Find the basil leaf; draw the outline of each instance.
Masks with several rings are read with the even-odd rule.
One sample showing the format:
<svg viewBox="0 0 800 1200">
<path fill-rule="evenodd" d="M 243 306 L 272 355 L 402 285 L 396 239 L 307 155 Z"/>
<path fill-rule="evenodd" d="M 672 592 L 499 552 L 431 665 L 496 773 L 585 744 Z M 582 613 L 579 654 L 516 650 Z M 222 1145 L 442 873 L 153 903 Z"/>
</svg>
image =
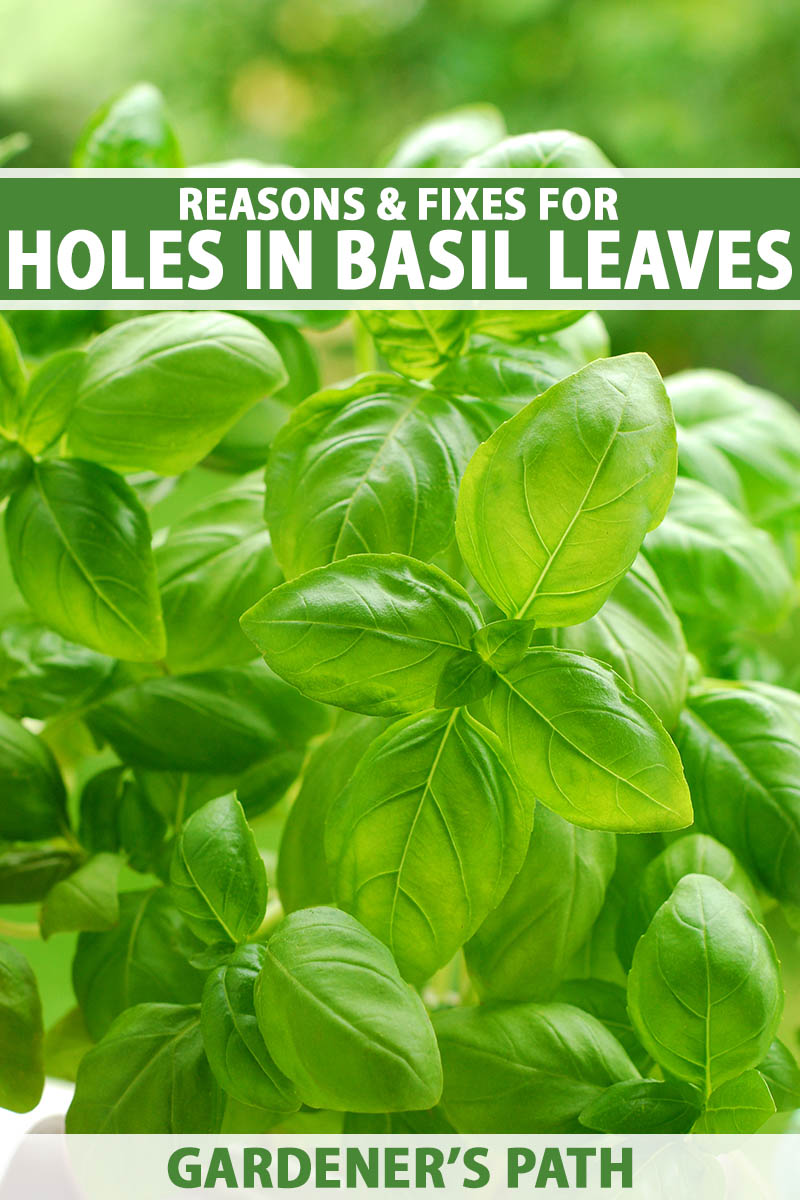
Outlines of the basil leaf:
<svg viewBox="0 0 800 1200">
<path fill-rule="evenodd" d="M 680 879 L 689 874 L 709 875 L 718 880 L 730 891 L 739 897 L 757 919 L 761 918 L 761 907 L 756 893 L 748 877 L 730 850 L 714 839 L 702 834 L 689 834 L 670 844 L 647 865 L 638 887 L 630 892 L 617 929 L 617 950 L 624 967 L 629 968 L 637 942 L 662 904 L 669 898 Z"/>
<path fill-rule="evenodd" d="M 183 166 L 183 159 L 174 133 L 168 122 L 161 93 L 152 84 L 142 83 L 128 89 L 96 112 L 90 120 L 79 139 L 73 154 L 72 166 L 80 168 L 177 168 Z"/>
<path fill-rule="evenodd" d="M 83 342 L 96 332 L 106 314 L 91 310 L 38 310 L 7 310 L 1 314 L 11 328 L 25 357 L 38 359 Z"/>
<path fill-rule="evenodd" d="M 420 997 L 401 979 L 389 950 L 349 915 L 326 907 L 296 912 L 285 919 L 269 941 L 264 966 L 256 987 L 256 1012 L 261 1033 L 279 1068 L 293 1080 L 303 1102 L 317 1108 L 329 1107 L 356 1112 L 392 1112 L 427 1108 L 437 1103 L 441 1089 L 441 1066 L 432 1027 Z"/>
<path fill-rule="evenodd" d="M 11 497 L 6 512 L 6 531 L 10 561 L 17 585 L 37 617 L 66 638 L 116 658 L 148 663 L 163 657 L 165 644 L 147 517 L 132 489 L 119 476 L 95 464 L 76 461 L 37 462 L 30 481 Z"/>
<path fill-rule="evenodd" d="M 33 717 L 42 720 L 84 707 L 114 686 L 115 679 L 120 673 L 116 660 L 66 640 L 38 623 L 27 623 L 7 624 L 0 634 L 0 703 L 5 710 L 15 716 Z"/>
<path fill-rule="evenodd" d="M 548 1134 L 580 1132 L 579 1114 L 610 1085 L 639 1075 L 620 1045 L 600 1022 L 582 1011 L 563 1004 L 525 1004 L 493 1007 L 460 1008 L 438 1013 L 433 1017 L 444 1069 L 443 1111 L 459 1133 Z"/>
<path fill-rule="evenodd" d="M 82 859 L 81 853 L 75 849 L 74 845 L 63 838 L 41 841 L 10 841 L 0 840 L 0 904 L 19 904 L 40 901 L 45 897 L 52 887 L 78 867 Z"/>
<path fill-rule="evenodd" d="M 3 799 L 0 809 L 0 840 L 36 841 L 62 833 L 68 825 L 65 790 L 55 759 L 46 744 L 26 729 L 23 725 L 0 712 L 0 789 Z"/>
<path fill-rule="evenodd" d="M 702 1115 L 694 1126 L 693 1133 L 720 1134 L 751 1134 L 757 1132 L 761 1127 L 777 1110 L 767 1083 L 757 1070 L 748 1070 L 736 1078 L 726 1082 L 712 1092 L 707 1101 Z"/>
<path fill-rule="evenodd" d="M 583 652 L 612 668 L 655 713 L 670 731 L 676 724 L 685 700 L 687 685 L 687 648 L 680 622 L 660 582 L 645 558 L 640 554 L 631 568 L 614 589 L 601 610 L 587 622 L 552 631 L 537 633 L 536 640 L 547 641 L 562 648 Z"/>
<path fill-rule="evenodd" d="M 295 1112 L 300 1108 L 300 1101 L 290 1080 L 279 1071 L 267 1049 L 258 1027 L 255 1014 L 254 987 L 267 953 L 264 944 L 241 945 L 228 960 L 209 974 L 203 991 L 201 1019 L 204 1046 L 213 1072 L 219 1084 L 229 1095 L 243 1103 L 276 1112 Z"/>
<path fill-rule="evenodd" d="M 699 637 L 718 637 L 721 629 L 772 628 L 787 611 L 794 591 L 791 576 L 774 541 L 716 492 L 692 480 L 679 478 L 669 511 L 661 527 L 649 534 L 644 549 L 673 605 L 691 633 Z"/>
<path fill-rule="evenodd" d="M 580 1123 L 589 1129 L 605 1133 L 644 1134 L 688 1133 L 700 1114 L 703 1103 L 702 1093 L 691 1085 L 675 1081 L 661 1081 L 645 1079 L 621 1082 L 613 1085 L 593 1101 L 580 1115 Z"/>
<path fill-rule="evenodd" d="M 513 415 L 550 387 L 595 359 L 609 356 L 608 333 L 597 314 L 587 314 L 565 329 L 542 335 L 531 334 L 526 327 L 527 321 L 556 314 L 518 313 L 479 313 L 476 319 L 479 324 L 485 321 L 500 326 L 500 336 L 522 338 L 521 345 L 479 336 L 473 337 L 467 351 L 444 367 L 434 379 L 437 390 L 478 403 L 485 412 L 496 414 L 495 425 Z"/>
<path fill-rule="evenodd" d="M 506 132 L 502 114 L 491 104 L 475 104 L 456 108 L 428 119 L 405 134 L 395 147 L 386 165 L 392 167 L 438 168 L 460 166 L 469 156 L 483 151 L 501 139 Z"/>
<path fill-rule="evenodd" d="M 30 137 L 25 133 L 20 131 L 6 136 L 0 139 L 0 166 L 4 166 L 17 155 L 22 153 L 30 147 L 31 143 Z"/>
<path fill-rule="evenodd" d="M 639 1071 L 646 1075 L 652 1065 L 652 1060 L 639 1041 L 633 1029 L 627 1009 L 626 989 L 619 984 L 602 979 L 589 977 L 564 980 L 554 992 L 554 999 L 583 1010 L 599 1020 L 621 1045 Z"/>
<path fill-rule="evenodd" d="M 264 865 L 240 804 L 232 797 L 222 797 L 205 805 L 191 816 L 182 829 L 175 843 L 170 872 L 170 878 L 173 897 L 189 928 L 207 944 L 227 938 L 236 944 L 255 934 L 264 917 L 267 899 L 267 879 Z"/>
<path fill-rule="evenodd" d="M 177 677 L 154 678 L 118 691 L 93 708 L 87 719 L 93 731 L 108 740 L 123 761 L 132 765 L 151 769 L 214 773 L 244 771 L 276 751 L 303 744 L 310 737 L 326 728 L 327 715 L 277 678 L 259 662 L 248 666 Z"/>
<path fill-rule="evenodd" d="M 426 311 L 400 310 L 396 311 L 370 310 L 358 314 L 373 339 L 379 352 L 390 368 L 412 379 L 426 379 L 450 360 L 464 352 L 468 341 L 473 318 L 471 312 L 462 310 Z"/>
<path fill-rule="evenodd" d="M 170 529 L 165 541 L 156 548 L 155 557 L 167 638 L 167 662 L 173 671 L 204 671 L 246 662 L 255 656 L 255 649 L 239 628 L 239 616 L 281 580 L 263 518 L 263 486 L 251 480 L 216 494 Z"/>
<path fill-rule="evenodd" d="M 573 132 L 561 130 L 547 130 L 507 137 L 492 147 L 469 159 L 466 166 L 470 168 L 516 168 L 539 169 L 606 168 L 613 166 L 596 144 L 587 138 Z"/>
<path fill-rule="evenodd" d="M 244 414 L 223 437 L 212 453 L 208 464 L 220 469 L 241 472 L 253 471 L 263 467 L 267 459 L 270 446 L 277 432 L 289 417 L 293 407 L 320 388 L 320 373 L 316 354 L 299 330 L 284 322 L 266 319 L 265 314 L 242 314 L 266 334 L 280 354 L 287 376 L 286 383 L 270 396 L 261 400 Z"/>
<path fill-rule="evenodd" d="M 277 873 L 277 887 L 284 912 L 289 913 L 299 909 L 333 903 L 333 891 L 325 855 L 324 838 L 327 815 L 339 795 L 352 776 L 359 761 L 369 745 L 384 727 L 384 723 L 376 718 L 352 716 L 342 713 L 336 728 L 311 754 L 302 773 L 302 785 L 286 819 L 280 845 Z"/>
<path fill-rule="evenodd" d="M 201 1134 L 219 1131 L 225 1101 L 203 1052 L 199 1008 L 160 1004 L 139 1004 L 121 1015 L 96 1047 L 87 1053 L 78 1069 L 75 1093 L 66 1118 L 67 1133 L 118 1133 Z"/>
<path fill-rule="evenodd" d="M 74 991 L 91 1036 L 96 1040 L 104 1035 L 115 1018 L 128 1007 L 146 1002 L 189 1004 L 199 1002 L 205 975 L 192 966 L 190 960 L 204 945 L 194 936 L 164 887 L 145 891 L 125 892 L 119 895 L 120 920 L 111 932 L 81 932 L 73 965 Z"/>
<path fill-rule="evenodd" d="M 19 405 L 18 437 L 20 442 L 31 455 L 39 454 L 53 444 L 63 433 L 77 398 L 79 385 L 86 365 L 86 353 L 81 350 L 65 350 L 50 357 L 33 372 L 26 392 Z"/>
<path fill-rule="evenodd" d="M 459 404 L 431 389 L 385 374 L 369 374 L 341 387 L 324 390 L 301 404 L 274 441 L 267 468 L 266 515 L 277 557 L 287 579 L 346 556 L 368 551 L 377 553 L 402 552 L 427 561 L 451 542 L 459 481 L 478 440 Z"/>
<path fill-rule="evenodd" d="M 506 769 L 497 737 L 461 709 L 449 713 L 433 712 L 394 723 L 369 746 L 352 778 L 330 810 L 327 822 L 326 851 L 337 902 L 389 947 L 402 975 L 418 985 L 447 963 L 503 896 L 522 863 L 533 820 L 533 801 L 521 797 Z"/>
<path fill-rule="evenodd" d="M 622 832 L 648 832 L 678 829 L 692 823 L 691 803 L 678 752 L 655 715 L 618 676 L 593 659 L 568 651 L 544 648 L 530 650 L 518 666 L 500 677 L 494 689 L 479 706 L 499 736 L 514 771 L 543 803 L 573 823 L 590 828 Z"/>
<path fill-rule="evenodd" d="M 511 670 L 521 662 L 530 647 L 535 628 L 534 623 L 511 620 L 498 620 L 488 624 L 474 634 L 472 640 L 472 645 L 490 667 L 500 673 Z"/>
<path fill-rule="evenodd" d="M 9 442 L 0 435 L 0 503 L 24 485 L 29 477 L 33 466 L 30 456 L 16 443 Z"/>
<path fill-rule="evenodd" d="M 21 1113 L 30 1111 L 38 1104 L 44 1085 L 42 1049 L 43 1034 L 41 1004 L 35 976 L 25 957 L 14 946 L 0 941 L 0 1059 L 2 1066 L 0 1073 L 0 1107 Z"/>
<path fill-rule="evenodd" d="M 581 829 L 540 805 L 537 809 L 532 836 L 522 866 L 499 905 L 485 919 L 464 949 L 469 975 L 482 1001 L 529 1001 L 549 998 L 598 917 L 616 861 L 616 839 L 611 834 Z"/>
<path fill-rule="evenodd" d="M 118 324 L 100 335 L 89 347 L 86 368 L 67 428 L 67 446 L 70 454 L 126 471 L 149 470 L 168 475 L 186 471 L 209 453 L 224 434 L 254 403 L 275 390 L 285 379 L 282 361 L 273 346 L 252 324 L 228 313 L 173 312 L 148 315 Z"/>
<path fill-rule="evenodd" d="M 783 997 L 777 956 L 769 936 L 742 901 L 712 877 L 698 874 L 681 878 L 671 896 L 658 911 L 637 946 L 628 982 L 628 1005 L 639 1039 L 657 1062 L 672 1075 L 702 1087 L 706 1096 L 719 1086 L 761 1062 L 774 1037 L 781 1016 Z"/>
<path fill-rule="evenodd" d="M 792 708 L 774 695 L 743 686 L 712 686 L 691 696 L 676 735 L 695 806 L 697 827 L 724 843 L 772 896 L 794 904 L 800 903 L 800 798 L 797 787 L 800 770 L 800 739 Z"/>
<path fill-rule="evenodd" d="M 45 1032 L 44 1041 L 44 1059 L 46 1076 L 64 1080 L 74 1083 L 81 1060 L 94 1044 L 88 1033 L 81 1013 L 78 1008 L 73 1008 Z"/>
<path fill-rule="evenodd" d="M 679 459 L 682 473 L 720 491 L 732 503 L 747 513 L 755 524 L 779 523 L 800 514 L 800 418 L 792 406 L 768 392 L 751 386 L 724 371 L 684 371 L 666 381 L 678 425 Z"/>
<path fill-rule="evenodd" d="M 67 878 L 57 883 L 45 898 L 40 917 L 40 924 L 43 938 L 47 939 L 55 933 L 75 931 L 101 931 L 112 929 L 119 921 L 119 905 L 117 893 L 117 881 L 121 864 L 119 859 L 115 854 L 101 853 L 90 859 Z"/>
<path fill-rule="evenodd" d="M 765 1057 L 758 1065 L 758 1071 L 767 1084 L 778 1112 L 792 1111 L 800 1107 L 800 1070 L 793 1054 L 782 1042 L 776 1039 L 771 1045 Z"/>
<path fill-rule="evenodd" d="M 541 625 L 572 625 L 593 616 L 634 561 L 646 532 L 659 524 L 667 509 L 674 485 L 677 455 L 673 419 L 663 384 L 651 360 L 642 354 L 593 362 L 552 387 L 498 429 L 475 453 L 463 477 L 455 529 L 462 556 L 476 580 L 507 616 L 532 619 Z M 602 553 L 587 553 L 587 545 L 602 545 Z"/>
<path fill-rule="evenodd" d="M 25 391 L 27 384 L 27 375 L 19 345 L 12 329 L 6 320 L 0 315 L 0 433 L 12 440 L 16 440 L 19 402 Z"/>
<path fill-rule="evenodd" d="M 275 672 L 312 699 L 369 714 L 387 716 L 420 711 L 434 706 L 440 677 L 446 664 L 470 652 L 470 637 L 481 623 L 478 611 L 462 587 L 437 568 L 400 555 L 353 555 L 277 587 L 242 617 L 242 627 Z"/>
</svg>

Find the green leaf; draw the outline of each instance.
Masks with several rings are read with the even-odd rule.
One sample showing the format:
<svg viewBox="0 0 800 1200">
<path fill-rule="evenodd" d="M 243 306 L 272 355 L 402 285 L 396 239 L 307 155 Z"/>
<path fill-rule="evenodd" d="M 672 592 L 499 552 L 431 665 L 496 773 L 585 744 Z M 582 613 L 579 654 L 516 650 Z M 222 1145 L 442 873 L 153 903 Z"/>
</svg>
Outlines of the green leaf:
<svg viewBox="0 0 800 1200">
<path fill-rule="evenodd" d="M 17 585 L 36 616 L 64 637 L 116 658 L 148 663 L 163 657 L 165 642 L 147 517 L 132 489 L 123 479 L 103 467 L 80 461 L 49 461 L 36 463 L 31 480 L 11 497 L 6 512 L 6 533 L 11 566 Z"/>
<path fill-rule="evenodd" d="M 168 876 L 169 850 L 165 843 L 166 823 L 163 817 L 150 802 L 148 795 L 136 780 L 126 780 L 121 789 L 117 811 L 117 829 L 120 847 L 128 856 L 129 865 L 135 870 L 156 875 L 165 881 Z"/>
<path fill-rule="evenodd" d="M 542 802 L 576 825 L 619 832 L 655 832 L 682 828 L 691 823 L 693 810 L 678 751 L 653 712 L 632 691 L 625 682 L 606 667 L 586 656 L 563 650 L 542 648 L 529 651 L 517 667 L 499 677 L 494 690 L 478 705 L 503 742 L 511 767 Z"/>
<path fill-rule="evenodd" d="M 302 1101 L 316 1108 L 329 1107 L 356 1112 L 390 1112 L 428 1108 L 437 1103 L 441 1090 L 441 1066 L 433 1030 L 421 999 L 400 977 L 389 950 L 349 915 L 325 907 L 296 912 L 285 919 L 268 943 L 266 959 L 256 987 L 256 1010 L 259 1027 L 269 1050 L 281 1070 L 294 1081 Z"/>
<path fill-rule="evenodd" d="M 592 363 L 555 385 L 499 428 L 475 453 L 465 473 L 459 497 L 456 530 L 462 557 L 477 581 L 507 616 L 535 619 L 538 625 L 573 625 L 594 615 L 634 561 L 646 532 L 658 525 L 667 509 L 674 485 L 677 458 L 674 424 L 664 386 L 652 361 L 645 355 L 628 355 Z"/>
<path fill-rule="evenodd" d="M 675 735 L 695 804 L 697 827 L 726 845 L 769 893 L 785 902 L 800 904 L 800 738 L 791 703 L 781 702 L 782 689 L 773 689 L 771 693 L 745 685 L 711 685 L 692 695 Z"/>
<path fill-rule="evenodd" d="M 0 793 L 2 797 L 0 808 L 0 839 L 11 840 L 34 841 L 61 834 L 68 825 L 65 790 L 55 759 L 45 743 L 12 718 L 0 712 Z"/>
<path fill-rule="evenodd" d="M 118 1015 L 131 1006 L 146 1002 L 188 1004 L 199 1002 L 205 974 L 195 969 L 188 960 L 204 946 L 194 936 L 164 887 L 149 890 L 123 893 L 119 896 L 120 916 L 118 925 L 109 932 L 81 932 L 73 965 L 73 987 L 91 1036 L 96 1040 L 102 1037 Z"/>
<path fill-rule="evenodd" d="M 437 568 L 400 555 L 353 555 L 347 559 L 314 570 L 275 589 L 242 617 L 242 627 L 275 672 L 312 699 L 373 715 L 400 715 L 433 707 L 443 667 L 470 652 L 470 637 L 480 624 L 479 612 L 462 587 Z"/>
<path fill-rule="evenodd" d="M 165 475 L 181 473 L 199 462 L 248 408 L 283 384 L 285 376 L 280 356 L 266 337 L 250 323 L 228 313 L 202 312 L 176 312 L 148 315 L 118 324 L 100 335 L 89 346 L 86 368 L 67 428 L 68 453 L 126 471 L 149 470 Z"/>
<path fill-rule="evenodd" d="M 615 1084 L 593 1101 L 580 1115 L 580 1123 L 591 1130 L 604 1133 L 643 1134 L 669 1134 L 689 1132 L 700 1113 L 703 1103 L 702 1093 L 691 1085 L 675 1081 L 661 1081 L 646 1079 L 627 1081 Z"/>
<path fill-rule="evenodd" d="M 771 393 L 755 388 L 725 372 L 705 370 L 681 372 L 666 381 L 678 425 L 679 462 L 682 473 L 719 491 L 732 503 L 747 513 L 755 524 L 782 522 L 800 514 L 800 418 L 792 406 Z"/>
<path fill-rule="evenodd" d="M 123 767 L 111 767 L 99 771 L 84 782 L 79 795 L 79 841 L 92 854 L 115 854 L 121 846 L 119 814 L 123 793 L 127 783 L 127 769 Z"/>
<path fill-rule="evenodd" d="M 522 1004 L 508 1006 L 461 1008 L 436 1013 L 434 1021 L 444 1069 L 443 1112 L 460 1133 L 547 1134 L 580 1132 L 579 1114 L 610 1085 L 639 1075 L 620 1045 L 597 1019 L 565 1004 Z"/>
<path fill-rule="evenodd" d="M 19 345 L 12 329 L 6 320 L 0 315 L 0 433 L 12 440 L 16 439 L 19 402 L 25 391 L 27 384 L 27 375 Z"/>
<path fill-rule="evenodd" d="M 205 1134 L 219 1131 L 225 1100 L 211 1071 L 203 1049 L 199 1008 L 160 1004 L 140 1004 L 122 1014 L 97 1046 L 86 1054 L 78 1070 L 75 1093 L 65 1121 L 68 1133 L 112 1133 Z"/>
<path fill-rule="evenodd" d="M 37 455 L 53 444 L 63 433 L 77 399 L 78 389 L 85 369 L 87 358 L 85 350 L 62 350 L 46 360 L 32 372 L 27 390 L 19 405 L 18 439 L 30 454 Z"/>
<path fill-rule="evenodd" d="M 761 918 L 761 907 L 755 891 L 748 877 L 732 853 L 718 841 L 703 834 L 688 834 L 671 843 L 647 865 L 638 886 L 629 891 L 617 931 L 617 950 L 624 967 L 629 969 L 637 942 L 662 904 L 668 900 L 678 882 L 686 875 L 699 874 L 712 876 L 741 899 L 757 920 Z"/>
<path fill-rule="evenodd" d="M 438 168 L 461 166 L 467 158 L 488 148 L 505 136 L 505 125 L 501 113 L 491 104 L 475 104 L 456 108 L 428 119 L 407 132 L 396 145 L 386 163 L 388 167 L 405 168 Z"/>
<path fill-rule="evenodd" d="M 444 667 L 437 686 L 435 704 L 438 709 L 452 709 L 466 705 L 486 695 L 492 688 L 495 677 L 493 670 L 484 660 L 479 653 L 475 652 L 454 659 Z"/>
<path fill-rule="evenodd" d="M 373 339 L 380 354 L 390 368 L 412 379 L 426 380 L 449 361 L 465 351 L 473 320 L 472 313 L 464 310 L 426 311 L 398 310 L 369 310 L 359 313 L 359 317 Z"/>
<path fill-rule="evenodd" d="M 264 332 L 280 354 L 288 378 L 285 384 L 270 396 L 260 401 L 245 413 L 214 448 L 208 464 L 213 467 L 238 473 L 256 470 L 263 467 L 267 460 L 269 449 L 278 431 L 288 418 L 293 407 L 320 388 L 319 366 L 315 352 L 300 332 L 285 322 L 267 319 L 267 314 L 240 313 Z"/>
<path fill-rule="evenodd" d="M 669 511 L 661 527 L 648 535 L 644 549 L 673 605 L 692 636 L 717 638 L 727 630 L 771 629 L 788 610 L 793 594 L 792 578 L 774 540 L 716 492 L 696 481 L 679 477 Z"/>
<path fill-rule="evenodd" d="M 123 92 L 101 108 L 93 115 L 80 137 L 73 154 L 72 166 L 78 168 L 178 168 L 184 165 L 176 137 L 168 121 L 161 93 L 150 83 L 140 83 Z"/>
<path fill-rule="evenodd" d="M 176 840 L 170 872 L 171 887 L 175 903 L 195 935 L 210 944 L 227 937 L 236 944 L 255 934 L 264 917 L 267 899 L 267 879 L 264 865 L 240 804 L 232 797 L 222 797 L 205 805 L 188 819 Z"/>
<path fill-rule="evenodd" d="M 499 620 L 490 623 L 479 630 L 473 635 L 472 642 L 473 647 L 493 670 L 500 673 L 511 670 L 521 662 L 530 647 L 535 628 L 534 623 L 512 620 Z"/>
<path fill-rule="evenodd" d="M 671 896 L 658 911 L 637 946 L 628 982 L 628 1007 L 640 1040 L 656 1061 L 672 1075 L 702 1087 L 705 1095 L 762 1061 L 777 1031 L 783 1005 L 783 994 L 777 957 L 769 936 L 742 901 L 712 877 L 698 874 L 681 878 Z"/>
<path fill-rule="evenodd" d="M 251 479 L 215 494 L 169 530 L 165 541 L 154 550 L 167 638 L 167 663 L 174 672 L 203 671 L 248 662 L 257 653 L 239 626 L 239 616 L 282 580 L 263 519 L 263 485 Z"/>
<path fill-rule="evenodd" d="M 470 158 L 466 164 L 467 168 L 515 168 L 538 169 L 609 168 L 613 165 L 596 144 L 584 136 L 566 130 L 547 130 L 507 137 L 494 146 Z"/>
<path fill-rule="evenodd" d="M 776 1110 L 776 1106 L 766 1082 L 757 1070 L 748 1070 L 735 1079 L 729 1080 L 714 1090 L 708 1099 L 703 1113 L 693 1128 L 693 1133 L 718 1134 L 755 1134 Z"/>
<path fill-rule="evenodd" d="M 383 728 L 385 723 L 376 718 L 352 716 L 343 712 L 335 728 L 311 754 L 303 771 L 301 788 L 290 810 L 283 829 L 278 860 L 277 887 L 284 912 L 289 913 L 299 909 L 333 903 L 333 887 L 329 877 L 324 845 L 325 828 L 328 812 L 353 774 L 365 750 Z"/>
<path fill-rule="evenodd" d="M 495 425 L 513 415 L 547 389 L 597 358 L 607 357 L 609 352 L 608 335 L 600 318 L 595 314 L 523 312 L 517 309 L 514 313 L 487 312 L 476 314 L 478 326 L 487 321 L 499 329 L 498 339 L 474 335 L 466 352 L 443 368 L 435 378 L 436 389 L 476 403 L 488 414 L 496 413 Z M 529 327 L 533 322 L 559 316 L 575 318 L 575 324 L 549 334 L 532 333 Z M 498 340 L 504 336 L 512 341 Z"/>
<path fill-rule="evenodd" d="M 66 640 L 58 634 L 35 622 L 8 623 L 0 634 L 0 701 L 5 710 L 13 715 L 32 717 L 43 720 L 55 715 L 63 715 L 87 705 L 113 686 L 115 678 L 120 673 L 116 660 Z"/>
<path fill-rule="evenodd" d="M 212 1069 L 219 1084 L 229 1095 L 243 1103 L 276 1112 L 296 1112 L 301 1104 L 292 1082 L 278 1070 L 261 1036 L 255 1014 L 254 987 L 267 955 L 266 946 L 258 944 L 240 946 L 228 960 L 210 973 L 203 991 L 201 1021 L 204 1045 Z"/>
<path fill-rule="evenodd" d="M 583 652 L 612 668 L 656 714 L 668 730 L 674 728 L 684 704 L 687 686 L 687 648 L 680 622 L 654 571 L 643 556 L 639 555 L 630 570 L 617 585 L 600 611 L 585 623 L 535 635 L 563 648 Z"/>
<path fill-rule="evenodd" d="M 37 359 L 47 356 L 67 347 L 84 342 L 100 328 L 104 313 L 91 310 L 37 310 L 6 310 L 2 315 L 13 330 L 24 356 Z"/>
<path fill-rule="evenodd" d="M 765 1057 L 758 1065 L 758 1071 L 767 1084 L 778 1112 L 787 1112 L 800 1108 L 800 1069 L 792 1052 L 780 1041 L 776 1039 L 771 1045 Z"/>
<path fill-rule="evenodd" d="M 564 980 L 554 992 L 554 999 L 581 1009 L 599 1020 L 618 1041 L 639 1071 L 646 1073 L 652 1065 L 652 1060 L 639 1042 L 628 1015 L 626 990 L 620 984 L 597 978 L 588 977 Z"/>
<path fill-rule="evenodd" d="M 16 443 L 8 441 L 0 435 L 0 503 L 25 484 L 30 475 L 33 464 L 29 455 Z"/>
<path fill-rule="evenodd" d="M 536 813 L 532 837 L 522 866 L 500 903 L 487 916 L 465 948 L 467 968 L 481 1001 L 527 1001 L 548 999 L 567 970 L 569 962 L 586 939 L 599 914 L 616 861 L 616 839 L 611 834 L 578 828 L 539 804 Z"/>
<path fill-rule="evenodd" d="M 74 1082 L 80 1062 L 94 1044 L 88 1033 L 81 1011 L 77 1007 L 68 1011 L 65 1015 L 46 1031 L 43 1044 L 45 1071 L 48 1077 Z"/>
<path fill-rule="evenodd" d="M 506 892 L 522 861 L 533 821 L 533 798 L 522 798 L 509 775 L 496 736 L 459 708 L 450 713 L 434 712 L 395 722 L 370 745 L 351 779 L 328 814 L 326 843 L 327 859 L 337 902 L 390 948 L 402 976 L 419 985 L 447 963 Z"/>
<path fill-rule="evenodd" d="M 44 1087 L 44 1075 L 42 1051 L 43 1034 L 41 1004 L 35 976 L 25 957 L 9 943 L 0 942 L 0 1065 L 0 1106 L 19 1113 L 31 1111 L 38 1103 Z"/>
<path fill-rule="evenodd" d="M 54 885 L 67 876 L 80 865 L 83 855 L 72 843 L 62 838 L 38 841 L 10 841 L 0 840 L 0 904 L 19 904 L 41 901 Z"/>
<path fill-rule="evenodd" d="M 119 921 L 119 905 L 117 893 L 117 883 L 121 862 L 115 854 L 101 853 L 89 860 L 70 876 L 55 885 L 45 898 L 40 917 L 42 936 L 46 939 L 58 932 L 83 931 L 101 931 L 112 929 Z"/>
<path fill-rule="evenodd" d="M 324 390 L 301 404 L 274 441 L 267 468 L 266 515 L 277 557 L 287 579 L 351 554 L 401 552 L 427 561 L 451 543 L 459 481 L 478 440 L 459 404 L 436 391 L 387 374 L 368 374 L 348 384 Z"/>
<path fill-rule="evenodd" d="M 21 132 L 17 132 L 0 139 L 0 166 L 5 166 L 9 161 L 29 148 L 31 144 L 31 140 L 28 134 Z"/>
<path fill-rule="evenodd" d="M 108 740 L 124 763 L 150 769 L 223 774 L 243 771 L 278 751 L 304 744 L 307 739 L 324 730 L 328 718 L 325 712 L 285 685 L 259 662 L 248 666 L 177 677 L 153 678 L 115 693 L 93 708 L 88 718 L 92 730 Z"/>
</svg>

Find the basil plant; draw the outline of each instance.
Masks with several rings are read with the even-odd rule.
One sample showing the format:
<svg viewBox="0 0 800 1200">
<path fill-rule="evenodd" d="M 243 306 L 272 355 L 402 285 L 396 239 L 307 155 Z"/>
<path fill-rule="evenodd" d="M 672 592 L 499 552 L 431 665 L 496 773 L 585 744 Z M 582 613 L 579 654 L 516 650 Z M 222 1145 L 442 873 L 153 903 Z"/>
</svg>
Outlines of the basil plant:
<svg viewBox="0 0 800 1200">
<path fill-rule="evenodd" d="M 0 1104 L 20 1112 L 36 1106 L 46 1073 L 76 1082 L 66 1128 L 75 1133 L 447 1132 L 512 1133 L 751 1132 L 800 1107 L 800 1073 L 790 1049 L 799 1014 L 787 1004 L 777 954 L 793 955 L 800 893 L 800 678 L 796 656 L 800 477 L 800 417 L 784 402 L 720 372 L 692 371 L 664 381 L 646 353 L 611 356 L 600 318 L 572 312 L 387 312 L 373 313 L 9 313 L 0 326 L 0 475 L 5 527 L 0 658 Z M 584 139 L 562 132 L 507 138 L 494 110 L 478 107 L 431 121 L 393 151 L 403 165 L 603 166 L 603 154 Z M 137 87 L 96 114 L 75 155 L 79 166 L 180 165 L 178 146 L 154 89 Z M 341 362 L 353 350 L 348 379 L 332 383 L 319 358 Z"/>
</svg>

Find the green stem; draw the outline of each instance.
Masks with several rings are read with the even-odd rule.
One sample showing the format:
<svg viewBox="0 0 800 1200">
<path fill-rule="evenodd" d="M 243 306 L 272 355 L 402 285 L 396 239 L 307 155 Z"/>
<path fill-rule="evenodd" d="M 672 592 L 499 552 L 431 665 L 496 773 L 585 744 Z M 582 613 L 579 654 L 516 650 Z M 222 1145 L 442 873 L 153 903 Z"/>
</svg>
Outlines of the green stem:
<svg viewBox="0 0 800 1200">
<path fill-rule="evenodd" d="M 32 922 L 22 922 L 0 919 L 0 937 L 22 940 L 39 940 L 41 937 L 41 932 L 38 923 Z"/>
<path fill-rule="evenodd" d="M 377 358 L 374 344 L 367 329 L 358 317 L 354 315 L 354 352 L 357 371 L 362 374 L 374 371 L 377 365 Z"/>
</svg>

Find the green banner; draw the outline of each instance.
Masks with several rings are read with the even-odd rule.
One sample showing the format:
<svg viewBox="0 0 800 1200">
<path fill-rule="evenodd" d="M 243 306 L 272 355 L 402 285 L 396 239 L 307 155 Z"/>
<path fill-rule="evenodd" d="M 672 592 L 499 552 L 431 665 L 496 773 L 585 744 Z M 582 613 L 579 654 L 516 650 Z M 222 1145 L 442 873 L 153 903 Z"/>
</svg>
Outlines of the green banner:
<svg viewBox="0 0 800 1200">
<path fill-rule="evenodd" d="M 504 171 L 467 175 L 457 172 L 293 172 L 222 178 L 191 172 L 3 171 L 0 180 L 0 301 L 3 307 L 252 308 L 447 308 L 800 307 L 800 276 L 795 269 L 800 172 L 622 172 Z"/>
</svg>

